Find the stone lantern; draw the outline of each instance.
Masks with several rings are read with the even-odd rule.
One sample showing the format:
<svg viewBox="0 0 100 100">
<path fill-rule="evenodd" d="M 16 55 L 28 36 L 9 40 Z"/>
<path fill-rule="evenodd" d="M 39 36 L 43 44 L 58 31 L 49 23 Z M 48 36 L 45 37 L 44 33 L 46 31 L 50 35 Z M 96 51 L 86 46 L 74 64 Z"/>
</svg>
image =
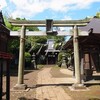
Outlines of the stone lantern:
<svg viewBox="0 0 100 100">
<path fill-rule="evenodd" d="M 35 69 L 37 69 L 36 61 L 36 57 L 35 53 L 33 53 L 32 58 L 32 64 Z"/>
<path fill-rule="evenodd" d="M 67 67 L 66 64 L 66 57 L 64 53 L 62 56 L 62 65 L 61 66 L 66 68 Z"/>
</svg>

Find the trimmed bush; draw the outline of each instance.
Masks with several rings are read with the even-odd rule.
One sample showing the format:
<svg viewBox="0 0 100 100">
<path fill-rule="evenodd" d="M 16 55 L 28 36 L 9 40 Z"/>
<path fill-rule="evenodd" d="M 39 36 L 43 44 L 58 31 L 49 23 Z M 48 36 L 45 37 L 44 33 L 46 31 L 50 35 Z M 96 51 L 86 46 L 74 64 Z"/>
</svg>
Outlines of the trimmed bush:
<svg viewBox="0 0 100 100">
<path fill-rule="evenodd" d="M 31 65 L 31 54 L 29 52 L 25 52 L 25 67 L 30 67 Z"/>
</svg>

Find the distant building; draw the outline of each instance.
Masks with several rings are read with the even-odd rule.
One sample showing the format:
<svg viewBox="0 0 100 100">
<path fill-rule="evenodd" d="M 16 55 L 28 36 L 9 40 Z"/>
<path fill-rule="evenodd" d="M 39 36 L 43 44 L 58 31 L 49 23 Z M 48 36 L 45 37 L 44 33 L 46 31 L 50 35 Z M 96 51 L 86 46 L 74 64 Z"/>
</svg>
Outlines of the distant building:
<svg viewBox="0 0 100 100">
<path fill-rule="evenodd" d="M 52 39 L 48 39 L 47 42 L 47 46 L 48 44 L 46 51 L 45 49 L 46 60 L 46 64 L 56 64 L 58 56 L 59 50 L 56 50 L 54 47 L 54 42 L 56 42 Z"/>
</svg>

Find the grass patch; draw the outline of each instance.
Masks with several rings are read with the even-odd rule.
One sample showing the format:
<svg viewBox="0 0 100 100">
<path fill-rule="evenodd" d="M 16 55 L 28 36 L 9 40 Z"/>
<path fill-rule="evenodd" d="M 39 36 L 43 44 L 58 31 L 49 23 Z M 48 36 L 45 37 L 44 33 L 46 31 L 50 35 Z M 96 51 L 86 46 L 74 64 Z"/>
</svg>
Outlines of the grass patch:
<svg viewBox="0 0 100 100">
<path fill-rule="evenodd" d="M 40 69 L 44 68 L 45 65 L 37 65 L 37 69 Z"/>
</svg>

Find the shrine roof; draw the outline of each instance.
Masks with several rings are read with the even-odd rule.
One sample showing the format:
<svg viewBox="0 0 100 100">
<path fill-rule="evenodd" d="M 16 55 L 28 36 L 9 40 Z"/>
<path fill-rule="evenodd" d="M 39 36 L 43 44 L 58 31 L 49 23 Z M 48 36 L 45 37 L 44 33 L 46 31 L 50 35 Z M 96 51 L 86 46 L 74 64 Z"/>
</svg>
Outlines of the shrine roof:
<svg viewBox="0 0 100 100">
<path fill-rule="evenodd" d="M 94 18 L 90 20 L 90 21 L 86 26 L 79 28 L 81 31 L 88 31 L 92 33 L 100 34 L 100 18 Z"/>
<path fill-rule="evenodd" d="M 2 13 L 2 11 L 0 11 L 0 32 L 9 33 L 11 31 L 6 27 Z"/>
<path fill-rule="evenodd" d="M 100 19 L 98 18 L 92 18 L 89 23 L 85 26 L 83 27 L 79 27 L 78 29 L 84 32 L 85 31 L 87 31 L 89 34 L 86 36 L 78 36 L 79 45 L 84 45 L 82 44 L 87 45 L 100 45 Z M 73 47 L 73 37 L 71 37 L 66 43 L 64 46 L 64 48 L 68 48 L 72 49 Z"/>
</svg>

